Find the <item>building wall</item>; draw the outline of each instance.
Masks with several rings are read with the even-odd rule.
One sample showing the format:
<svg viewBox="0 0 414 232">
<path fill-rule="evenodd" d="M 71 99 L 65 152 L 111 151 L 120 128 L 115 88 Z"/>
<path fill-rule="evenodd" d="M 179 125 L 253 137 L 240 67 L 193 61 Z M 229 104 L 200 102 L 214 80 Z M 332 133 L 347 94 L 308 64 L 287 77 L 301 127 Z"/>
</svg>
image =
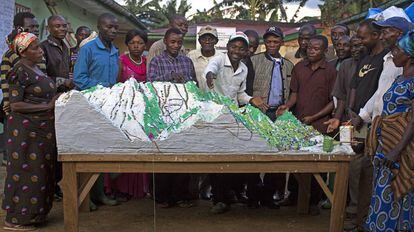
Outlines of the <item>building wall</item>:
<svg viewBox="0 0 414 232">
<path fill-rule="evenodd" d="M 75 32 L 78 26 L 84 25 L 96 30 L 96 22 L 97 16 L 92 14 L 68 1 L 62 0 L 56 0 L 56 4 L 55 8 L 57 12 L 65 17 L 68 21 L 70 25 L 70 32 Z M 31 11 L 36 17 L 40 25 L 41 34 L 40 37 L 42 40 L 45 39 L 48 33 L 46 27 L 47 23 L 46 22 L 47 18 L 53 14 L 50 11 L 43 0 L 35 0 L 37 1 L 29 0 L 16 0 L 16 3 L 20 4 L 31 9 Z M 70 43 L 73 47 L 76 43 L 73 37 L 70 39 Z"/>
<path fill-rule="evenodd" d="M 75 31 L 80 26 L 87 26 L 91 28 L 96 31 L 97 20 L 98 16 L 91 13 L 86 10 L 79 7 L 68 1 L 62 0 L 55 0 L 56 4 L 57 4 L 55 8 L 59 14 L 63 15 L 68 21 L 73 31 Z M 48 17 L 52 15 L 48 8 L 43 0 L 16 0 L 16 4 L 17 3 L 30 8 L 32 13 L 36 16 L 41 26 L 40 30 L 42 31 L 41 39 L 45 39 L 47 31 L 45 21 Z M 127 49 L 124 42 L 125 35 L 119 35 L 114 43 L 121 51 L 125 51 Z M 71 41 L 71 44 L 74 45 L 74 41 Z"/>
</svg>

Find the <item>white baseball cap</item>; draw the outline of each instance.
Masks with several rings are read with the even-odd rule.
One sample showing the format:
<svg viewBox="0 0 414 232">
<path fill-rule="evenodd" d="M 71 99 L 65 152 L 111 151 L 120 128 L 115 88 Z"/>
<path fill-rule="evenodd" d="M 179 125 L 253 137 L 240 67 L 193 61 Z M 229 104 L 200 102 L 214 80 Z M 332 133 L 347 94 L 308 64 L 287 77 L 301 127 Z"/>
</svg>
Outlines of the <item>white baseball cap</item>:
<svg viewBox="0 0 414 232">
<path fill-rule="evenodd" d="M 237 33 L 231 35 L 228 42 L 235 41 L 233 40 L 239 39 L 244 40 L 242 41 L 246 42 L 247 46 L 249 46 L 249 40 L 246 34 L 240 31 L 235 32 Z"/>
</svg>

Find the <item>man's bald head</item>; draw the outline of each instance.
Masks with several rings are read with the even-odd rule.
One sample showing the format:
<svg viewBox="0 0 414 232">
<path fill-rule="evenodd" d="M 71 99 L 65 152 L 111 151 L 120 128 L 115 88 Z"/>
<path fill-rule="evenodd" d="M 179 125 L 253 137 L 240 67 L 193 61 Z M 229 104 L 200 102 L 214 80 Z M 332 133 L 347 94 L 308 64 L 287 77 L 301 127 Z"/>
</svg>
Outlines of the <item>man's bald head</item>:
<svg viewBox="0 0 414 232">
<path fill-rule="evenodd" d="M 47 20 L 48 25 L 47 27 L 49 32 L 51 36 L 59 40 L 61 40 L 65 38 L 68 31 L 68 27 L 66 19 L 63 16 L 59 15 L 51 15 Z"/>
<path fill-rule="evenodd" d="M 113 41 L 117 35 L 119 26 L 117 18 L 112 14 L 110 13 L 103 13 L 105 14 L 101 14 L 98 18 L 98 25 L 99 35 L 101 39 L 109 43 Z"/>
<path fill-rule="evenodd" d="M 180 15 L 175 15 L 169 19 L 170 27 L 171 28 L 176 28 L 180 30 L 183 34 L 184 36 L 188 31 L 188 22 L 186 18 L 184 16 Z"/>
<path fill-rule="evenodd" d="M 98 17 L 97 26 L 98 24 L 98 26 L 103 24 L 106 21 L 110 20 L 114 20 L 118 21 L 117 20 L 116 16 L 110 13 L 104 13 L 102 14 Z"/>
<path fill-rule="evenodd" d="M 299 51 L 300 49 L 301 53 L 306 54 L 306 52 L 310 39 L 316 35 L 317 33 L 316 28 L 311 24 L 305 24 L 299 29 L 299 33 L 298 37 Z"/>
<path fill-rule="evenodd" d="M 307 33 L 311 35 L 312 36 L 316 35 L 317 32 L 315 27 L 311 24 L 306 24 L 302 26 L 301 26 L 299 30 L 299 34 Z"/>
<path fill-rule="evenodd" d="M 65 21 L 66 23 L 66 19 L 61 15 L 53 15 L 49 17 L 48 16 L 47 22 L 49 26 L 53 21 L 59 20 L 60 21 Z"/>
</svg>

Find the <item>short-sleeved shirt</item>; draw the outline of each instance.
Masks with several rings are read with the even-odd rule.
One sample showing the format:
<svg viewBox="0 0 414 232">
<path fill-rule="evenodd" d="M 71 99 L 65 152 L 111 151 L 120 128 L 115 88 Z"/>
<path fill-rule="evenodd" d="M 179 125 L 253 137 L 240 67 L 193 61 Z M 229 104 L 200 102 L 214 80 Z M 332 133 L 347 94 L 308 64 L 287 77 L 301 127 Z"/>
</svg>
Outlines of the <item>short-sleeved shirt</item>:
<svg viewBox="0 0 414 232">
<path fill-rule="evenodd" d="M 9 99 L 9 84 L 7 79 L 7 75 L 10 70 L 17 64 L 20 59 L 20 58 L 13 50 L 9 49 L 3 55 L 1 62 L 1 68 L 0 77 L 1 85 L 1 89 L 3 93 L 3 104 L 6 106 L 10 104 Z M 46 73 L 46 65 L 44 59 L 42 62 L 38 64 L 38 66 L 42 71 L 42 72 Z M 10 112 L 5 112 L 8 113 Z"/>
<path fill-rule="evenodd" d="M 403 67 L 396 67 L 393 61 L 393 57 L 390 51 L 388 54 L 384 56 L 383 70 L 379 78 L 377 90 L 373 95 L 368 101 L 363 108 L 360 109 L 359 115 L 365 122 L 369 123 L 377 116 L 382 114 L 383 108 L 383 97 L 384 93 L 388 90 L 396 79 L 401 75 L 403 71 Z"/>
<path fill-rule="evenodd" d="M 331 95 L 335 82 L 337 73 L 334 67 L 328 64 L 326 60 L 315 70 L 311 70 L 311 64 L 307 59 L 296 64 L 292 73 L 292 79 L 290 85 L 291 93 L 297 93 L 297 101 L 293 111 L 294 115 L 301 120 L 305 117 L 314 115 L 323 109 L 332 99 Z M 322 123 L 330 119 L 330 115 L 326 116 L 321 118 L 312 123 L 313 127 L 322 133 L 326 133 L 327 126 Z"/>
<path fill-rule="evenodd" d="M 194 65 L 197 80 L 200 88 L 206 88 L 206 81 L 204 76 L 203 75 L 204 71 L 208 64 L 211 59 L 216 56 L 221 54 L 221 52 L 216 50 L 215 55 L 210 57 L 206 57 L 202 55 L 201 49 L 197 49 L 189 52 L 187 56 L 191 59 Z"/>
<path fill-rule="evenodd" d="M 214 81 L 214 90 L 215 92 L 231 98 L 239 105 L 243 105 L 248 104 L 252 97 L 246 93 L 246 80 L 248 72 L 246 65 L 241 61 L 236 71 L 234 69 L 227 54 L 222 54 L 219 56 L 217 56 L 210 60 L 210 61 L 204 72 L 204 77 L 210 72 L 216 75 L 216 79 Z M 207 88 L 206 91 L 210 91 Z"/>
<path fill-rule="evenodd" d="M 339 68 L 339 69 L 332 94 L 335 97 L 339 100 L 341 100 L 346 102 L 346 106 L 348 106 L 350 90 L 350 84 L 357 68 L 358 62 L 358 61 L 352 58 L 351 58 L 344 60 Z"/>
<path fill-rule="evenodd" d="M 383 69 L 384 57 L 388 52 L 388 50 L 384 50 L 376 55 L 367 55 L 360 61 L 353 78 L 351 82 L 351 89 L 355 89 L 356 93 L 354 107 L 351 109 L 358 114 L 360 110 L 367 102 L 372 96 L 374 94 L 378 87 L 379 78 Z"/>
</svg>

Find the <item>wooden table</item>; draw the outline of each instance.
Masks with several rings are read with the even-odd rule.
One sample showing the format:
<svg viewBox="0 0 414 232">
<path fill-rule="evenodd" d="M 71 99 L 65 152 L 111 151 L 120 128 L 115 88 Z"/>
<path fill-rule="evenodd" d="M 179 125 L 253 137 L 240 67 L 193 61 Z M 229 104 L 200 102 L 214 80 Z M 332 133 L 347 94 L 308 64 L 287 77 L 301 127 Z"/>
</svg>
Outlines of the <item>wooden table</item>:
<svg viewBox="0 0 414 232">
<path fill-rule="evenodd" d="M 315 154 L 299 152 L 291 153 L 243 154 L 228 154 L 224 153 L 216 154 L 211 153 L 189 154 L 162 153 L 128 154 L 124 153 L 118 154 L 60 154 L 59 159 L 63 165 L 63 175 L 62 186 L 63 190 L 64 224 L 66 232 L 79 232 L 79 207 L 89 208 L 88 194 L 100 173 L 129 173 L 133 172 L 144 173 L 262 173 L 294 173 L 299 182 L 298 213 L 307 213 L 309 208 L 311 175 L 314 176 L 332 204 L 329 232 L 343 231 L 343 223 L 347 194 L 349 161 L 352 159 L 352 155 L 339 155 Z M 336 173 L 333 194 L 328 188 L 319 173 Z"/>
</svg>

